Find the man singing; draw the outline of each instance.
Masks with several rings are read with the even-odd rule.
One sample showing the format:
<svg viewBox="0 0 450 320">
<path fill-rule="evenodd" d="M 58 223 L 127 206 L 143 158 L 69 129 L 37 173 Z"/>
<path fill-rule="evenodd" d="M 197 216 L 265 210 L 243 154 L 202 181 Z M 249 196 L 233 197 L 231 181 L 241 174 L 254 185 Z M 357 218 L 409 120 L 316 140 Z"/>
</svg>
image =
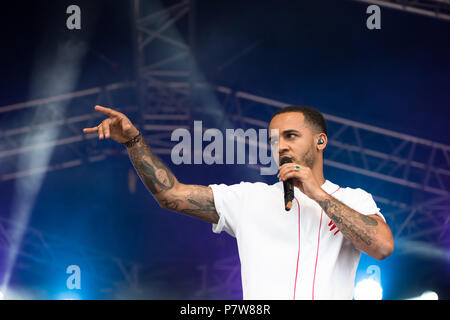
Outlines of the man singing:
<svg viewBox="0 0 450 320">
<path fill-rule="evenodd" d="M 392 233 L 371 195 L 360 188 L 341 187 L 325 179 L 323 173 L 323 152 L 327 144 L 327 125 L 322 113 L 310 107 L 289 106 L 281 109 L 274 114 L 269 125 L 271 147 L 275 159 L 280 166 L 278 176 L 280 182 L 274 184 L 242 182 L 234 185 L 215 184 L 207 186 L 189 185 L 179 182 L 169 169 L 153 154 L 139 132 L 124 114 L 109 108 L 95 106 L 95 110 L 109 116 L 96 127 L 82 129 L 86 133 L 98 133 L 99 139 L 110 138 L 126 146 L 131 160 L 142 181 L 158 201 L 161 207 L 190 215 L 212 223 L 213 232 L 219 233 L 223 230 L 237 239 L 240 260 L 243 292 L 243 299 L 352 299 L 355 275 L 362 251 L 380 261 L 393 253 L 394 243 Z M 291 210 L 285 210 L 283 181 L 289 181 L 295 187 Z"/>
</svg>

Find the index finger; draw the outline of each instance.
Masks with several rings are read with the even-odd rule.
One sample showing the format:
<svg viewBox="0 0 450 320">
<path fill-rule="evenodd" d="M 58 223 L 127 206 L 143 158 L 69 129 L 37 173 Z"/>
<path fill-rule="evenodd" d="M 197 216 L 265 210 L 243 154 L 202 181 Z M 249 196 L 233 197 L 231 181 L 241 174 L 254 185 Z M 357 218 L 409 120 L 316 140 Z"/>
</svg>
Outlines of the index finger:
<svg viewBox="0 0 450 320">
<path fill-rule="evenodd" d="M 114 117 L 120 116 L 120 114 L 119 112 L 114 110 L 110 108 L 104 107 L 97 105 L 96 105 L 94 109 L 104 114 L 109 116 Z"/>
</svg>

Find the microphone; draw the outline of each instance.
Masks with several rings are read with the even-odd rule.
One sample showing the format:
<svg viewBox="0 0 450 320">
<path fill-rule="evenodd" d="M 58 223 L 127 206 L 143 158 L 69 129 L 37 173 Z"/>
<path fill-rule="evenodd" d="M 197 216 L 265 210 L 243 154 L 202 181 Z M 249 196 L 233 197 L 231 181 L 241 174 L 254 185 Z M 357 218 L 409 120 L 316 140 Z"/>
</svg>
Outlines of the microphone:
<svg viewBox="0 0 450 320">
<path fill-rule="evenodd" d="M 284 192 L 284 196 L 285 210 L 288 211 L 292 208 L 292 202 L 294 198 L 294 187 L 292 181 L 292 179 L 287 179 L 289 180 L 283 181 Z M 287 157 L 283 157 L 280 161 L 280 167 L 284 164 L 293 162 L 292 158 Z"/>
</svg>

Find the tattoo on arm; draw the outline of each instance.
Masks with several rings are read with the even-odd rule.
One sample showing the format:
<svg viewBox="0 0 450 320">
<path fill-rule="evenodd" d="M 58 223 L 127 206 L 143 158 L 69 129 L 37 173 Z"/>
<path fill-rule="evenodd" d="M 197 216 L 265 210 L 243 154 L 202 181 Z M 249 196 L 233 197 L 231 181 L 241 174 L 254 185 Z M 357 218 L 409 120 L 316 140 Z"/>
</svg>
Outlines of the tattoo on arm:
<svg viewBox="0 0 450 320">
<path fill-rule="evenodd" d="M 215 206 L 212 190 L 210 187 L 195 185 L 185 185 L 179 184 L 172 172 L 153 154 L 148 146 L 142 138 L 136 145 L 128 149 L 129 154 L 132 162 L 143 182 L 158 201 L 163 208 L 183 213 L 211 222 L 217 223 L 219 219 Z M 174 187 L 177 183 L 177 188 Z"/>
<path fill-rule="evenodd" d="M 341 231 L 346 236 L 356 245 L 360 247 L 362 243 L 364 247 L 370 247 L 373 242 L 373 236 L 377 233 L 376 228 L 378 224 L 377 220 L 371 217 L 366 216 L 359 213 L 345 205 L 338 200 L 330 196 L 324 200 L 317 201 L 330 218 L 337 226 Z"/>
<path fill-rule="evenodd" d="M 362 214 L 361 219 L 367 226 L 376 226 L 378 225 L 378 221 L 375 219 L 371 217 L 365 216 L 367 215 L 363 215 Z"/>
<path fill-rule="evenodd" d="M 128 149 L 130 158 L 140 177 L 151 193 L 155 195 L 161 192 L 169 190 L 174 186 L 176 179 L 172 173 L 150 150 L 147 144 L 146 144 L 142 138 L 136 145 Z"/>
<path fill-rule="evenodd" d="M 219 219 L 215 206 L 212 190 L 210 187 L 195 185 L 183 185 L 180 192 L 175 195 L 171 195 L 169 200 L 162 200 L 161 202 L 162 206 L 168 209 L 189 215 L 210 222 L 217 223 Z"/>
</svg>

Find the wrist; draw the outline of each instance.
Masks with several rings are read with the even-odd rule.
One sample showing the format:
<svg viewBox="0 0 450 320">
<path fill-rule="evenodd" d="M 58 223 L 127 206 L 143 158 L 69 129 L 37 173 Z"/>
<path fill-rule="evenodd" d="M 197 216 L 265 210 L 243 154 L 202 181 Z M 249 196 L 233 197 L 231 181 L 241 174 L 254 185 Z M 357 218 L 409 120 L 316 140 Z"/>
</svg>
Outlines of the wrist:
<svg viewBox="0 0 450 320">
<path fill-rule="evenodd" d="M 136 145 L 139 144 L 140 141 L 142 141 L 142 136 L 141 132 L 138 132 L 138 134 L 134 136 L 134 137 L 127 141 L 123 143 L 121 143 L 127 147 L 127 148 L 131 148 Z"/>
<path fill-rule="evenodd" d="M 319 188 L 319 190 L 316 195 L 314 200 L 317 201 L 323 201 L 329 197 L 329 194 L 326 192 L 321 188 Z"/>
</svg>

